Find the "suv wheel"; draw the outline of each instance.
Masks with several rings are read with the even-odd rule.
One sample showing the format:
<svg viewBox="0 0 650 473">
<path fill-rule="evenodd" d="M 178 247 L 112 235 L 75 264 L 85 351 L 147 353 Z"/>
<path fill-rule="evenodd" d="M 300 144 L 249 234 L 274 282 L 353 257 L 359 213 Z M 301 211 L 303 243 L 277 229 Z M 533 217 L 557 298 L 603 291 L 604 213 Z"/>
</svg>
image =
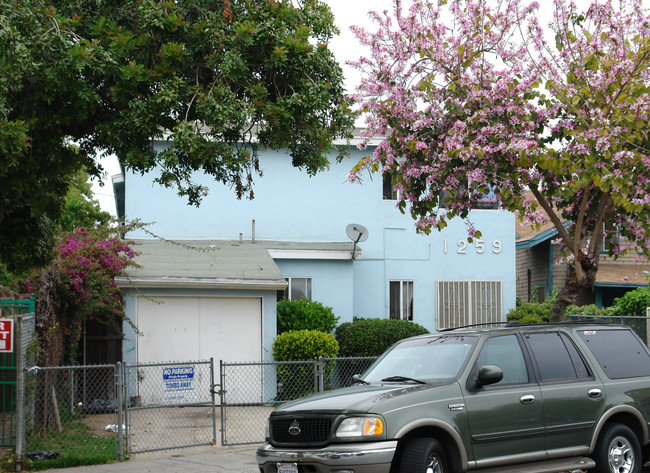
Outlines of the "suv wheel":
<svg viewBox="0 0 650 473">
<path fill-rule="evenodd" d="M 640 473 L 642 464 L 642 458 L 640 444 L 634 432 L 627 426 L 620 424 L 607 424 L 602 432 L 596 445 L 596 450 L 594 451 L 593 458 L 596 463 L 596 468 L 592 470 L 595 473 Z"/>
<path fill-rule="evenodd" d="M 400 456 L 399 467 L 399 473 L 450 473 L 447 468 L 447 462 L 444 450 L 440 442 L 433 438 L 424 437 L 411 439 L 403 449 Z"/>
</svg>

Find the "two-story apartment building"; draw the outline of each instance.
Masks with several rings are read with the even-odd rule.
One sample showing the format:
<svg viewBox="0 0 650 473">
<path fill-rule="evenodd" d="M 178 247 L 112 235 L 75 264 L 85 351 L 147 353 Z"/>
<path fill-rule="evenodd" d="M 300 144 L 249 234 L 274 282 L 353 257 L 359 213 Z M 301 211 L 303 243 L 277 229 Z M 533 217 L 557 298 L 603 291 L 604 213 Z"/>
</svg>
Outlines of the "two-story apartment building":
<svg viewBox="0 0 650 473">
<path fill-rule="evenodd" d="M 392 194 L 379 175 L 368 175 L 358 184 L 346 180 L 351 167 L 373 150 L 350 147 L 350 158 L 338 163 L 332 158 L 331 168 L 312 177 L 292 166 L 290 156 L 284 152 L 261 151 L 260 164 L 264 176 L 256 178 L 254 200 L 237 200 L 233 190 L 202 175 L 194 177 L 210 190 L 199 208 L 191 206 L 173 190 L 153 184 L 154 175 L 124 174 L 113 178 L 119 216 L 148 223 L 147 227 L 126 235 L 137 242 L 141 254 L 137 260 L 141 267 L 119 281 L 126 291 L 126 312 L 139 329 L 140 335 L 126 325 L 122 356 L 126 362 L 140 362 L 213 358 L 229 361 L 269 361 L 276 332 L 276 302 L 280 297 L 309 297 L 333 308 L 341 323 L 360 317 L 401 318 L 411 320 L 430 330 L 479 322 L 505 319 L 505 315 L 515 304 L 515 215 L 496 209 L 476 209 L 469 218 L 484 237 L 468 244 L 465 222 L 454 221 L 443 231 L 424 235 L 416 233 L 412 218 L 399 212 Z M 358 241 L 352 241 L 357 231 L 364 233 Z"/>
</svg>

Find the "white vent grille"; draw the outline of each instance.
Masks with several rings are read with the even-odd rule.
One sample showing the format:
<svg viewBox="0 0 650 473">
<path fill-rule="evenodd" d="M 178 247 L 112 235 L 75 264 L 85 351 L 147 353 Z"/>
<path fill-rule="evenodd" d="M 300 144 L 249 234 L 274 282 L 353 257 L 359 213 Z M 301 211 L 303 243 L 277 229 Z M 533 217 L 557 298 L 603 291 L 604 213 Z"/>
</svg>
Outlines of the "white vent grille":
<svg viewBox="0 0 650 473">
<path fill-rule="evenodd" d="M 497 322 L 502 321 L 502 281 L 437 281 L 437 299 L 438 303 L 437 320 L 438 329 L 450 328 L 468 325 Z"/>
</svg>

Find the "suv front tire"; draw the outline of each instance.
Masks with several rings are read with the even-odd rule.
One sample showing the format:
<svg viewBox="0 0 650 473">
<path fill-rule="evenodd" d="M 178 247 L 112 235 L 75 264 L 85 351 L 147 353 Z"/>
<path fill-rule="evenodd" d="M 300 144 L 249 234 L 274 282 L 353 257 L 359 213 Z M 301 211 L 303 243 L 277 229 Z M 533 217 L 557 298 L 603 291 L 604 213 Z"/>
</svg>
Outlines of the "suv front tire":
<svg viewBox="0 0 650 473">
<path fill-rule="evenodd" d="M 400 456 L 400 473 L 451 473 L 447 466 L 448 464 L 446 455 L 442 445 L 437 439 L 426 437 L 420 437 L 410 440 L 404 447 Z"/>
</svg>

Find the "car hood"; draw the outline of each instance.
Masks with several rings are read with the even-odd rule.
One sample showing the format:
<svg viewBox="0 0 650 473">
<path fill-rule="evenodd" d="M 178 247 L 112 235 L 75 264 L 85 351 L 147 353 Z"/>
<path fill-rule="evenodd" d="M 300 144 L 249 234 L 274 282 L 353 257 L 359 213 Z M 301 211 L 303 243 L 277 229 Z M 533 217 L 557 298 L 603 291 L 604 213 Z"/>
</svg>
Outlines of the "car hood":
<svg viewBox="0 0 650 473">
<path fill-rule="evenodd" d="M 382 412 L 382 404 L 392 404 L 400 398 L 440 388 L 454 383 L 448 383 L 424 384 L 402 384 L 362 385 L 330 391 L 289 402 L 280 406 L 273 411 L 272 415 L 293 415 L 300 412 L 306 411 L 312 414 L 334 412 L 338 413 L 355 412 Z"/>
</svg>

